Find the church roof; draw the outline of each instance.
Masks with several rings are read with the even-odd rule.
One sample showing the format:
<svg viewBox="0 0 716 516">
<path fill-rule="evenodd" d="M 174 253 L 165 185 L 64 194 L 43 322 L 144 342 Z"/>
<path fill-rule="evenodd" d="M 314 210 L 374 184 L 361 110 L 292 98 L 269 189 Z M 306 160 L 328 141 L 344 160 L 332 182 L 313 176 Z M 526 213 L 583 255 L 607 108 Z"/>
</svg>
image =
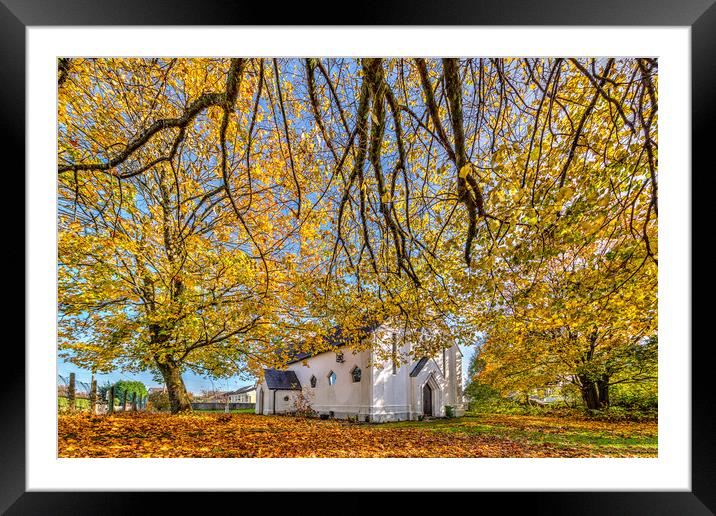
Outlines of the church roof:
<svg viewBox="0 0 716 516">
<path fill-rule="evenodd" d="M 269 390 L 301 390 L 301 385 L 294 371 L 284 371 L 273 369 L 264 369 L 264 376 Z"/>
<path fill-rule="evenodd" d="M 341 327 L 335 327 L 330 334 L 324 337 L 324 342 L 328 345 L 334 347 L 341 347 L 351 343 L 351 339 L 346 335 Z M 289 349 L 289 354 L 290 358 L 287 364 L 292 364 L 312 357 L 328 351 L 329 350 L 313 351 L 293 351 Z M 361 339 L 366 337 L 375 331 L 381 324 L 374 322 L 359 328 L 357 331 Z"/>
<path fill-rule="evenodd" d="M 410 373 L 410 377 L 417 377 L 420 372 L 428 361 L 428 357 L 421 357 L 413 369 Z"/>
<path fill-rule="evenodd" d="M 241 394 L 249 392 L 256 390 L 256 387 L 252 385 L 248 386 L 246 386 L 238 389 L 229 393 L 229 394 L 234 395 Z"/>
</svg>

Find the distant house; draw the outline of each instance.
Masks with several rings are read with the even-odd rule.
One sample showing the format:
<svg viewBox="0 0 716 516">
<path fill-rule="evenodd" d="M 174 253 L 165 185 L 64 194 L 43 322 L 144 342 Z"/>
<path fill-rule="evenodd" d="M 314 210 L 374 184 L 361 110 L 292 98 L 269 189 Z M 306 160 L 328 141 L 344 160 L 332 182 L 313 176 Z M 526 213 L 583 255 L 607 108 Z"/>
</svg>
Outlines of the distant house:
<svg viewBox="0 0 716 516">
<path fill-rule="evenodd" d="M 229 393 L 229 403 L 256 403 L 256 386 L 247 386 L 234 391 Z"/>
<path fill-rule="evenodd" d="M 443 350 L 433 356 L 413 357 L 410 353 L 414 346 L 403 338 L 402 330 L 386 324 L 365 326 L 361 331 L 363 339 L 373 339 L 371 350 L 353 352 L 338 328 L 327 338 L 330 345 L 339 351 L 327 351 L 316 354 L 306 353 L 295 354 L 284 370 L 266 369 L 257 386 L 256 413 L 266 415 L 292 412 L 296 409 L 301 393 L 319 415 L 338 418 L 356 418 L 361 421 L 377 422 L 419 419 L 423 417 L 438 417 L 447 415 L 446 406 L 452 407 L 454 415 L 461 416 L 464 412 L 462 389 L 462 354 L 455 342 L 446 342 Z M 407 364 L 397 358 L 398 356 L 411 357 Z"/>
<path fill-rule="evenodd" d="M 196 402 L 201 403 L 226 403 L 228 398 L 231 393 L 229 391 L 207 390 L 202 390 L 200 394 L 195 397 Z"/>
</svg>

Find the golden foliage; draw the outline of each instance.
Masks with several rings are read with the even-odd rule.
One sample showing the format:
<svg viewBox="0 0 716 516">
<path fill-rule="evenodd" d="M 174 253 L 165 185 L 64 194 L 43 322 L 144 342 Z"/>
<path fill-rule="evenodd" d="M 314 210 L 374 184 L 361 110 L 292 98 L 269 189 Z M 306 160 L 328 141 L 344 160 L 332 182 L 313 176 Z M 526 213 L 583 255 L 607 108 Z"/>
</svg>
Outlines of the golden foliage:
<svg viewBox="0 0 716 516">
<path fill-rule="evenodd" d="M 614 375 L 627 348 L 655 333 L 658 253 L 658 60 L 649 58 L 361 59 L 172 58 L 86 59 L 62 59 L 58 104 L 59 277 L 60 345 L 67 357 L 84 367 L 161 371 L 171 392 L 180 391 L 179 373 L 188 369 L 219 377 L 281 364 L 287 344 L 310 348 L 337 324 L 349 332 L 371 320 L 393 318 L 417 344 L 415 356 L 434 354 L 449 340 L 472 344 L 480 330 L 488 335 L 485 372 L 506 390 L 582 376 L 590 382 Z M 421 339 L 424 329 L 438 327 L 441 338 Z M 534 376 L 517 373 L 535 362 L 542 368 Z"/>
</svg>

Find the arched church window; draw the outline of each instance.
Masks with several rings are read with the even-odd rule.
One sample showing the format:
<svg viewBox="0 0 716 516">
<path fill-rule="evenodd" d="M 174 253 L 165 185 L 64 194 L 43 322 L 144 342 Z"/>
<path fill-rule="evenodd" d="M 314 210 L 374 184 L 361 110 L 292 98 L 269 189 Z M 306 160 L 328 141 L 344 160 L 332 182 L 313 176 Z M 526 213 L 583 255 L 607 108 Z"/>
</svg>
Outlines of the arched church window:
<svg viewBox="0 0 716 516">
<path fill-rule="evenodd" d="M 312 375 L 310 379 L 310 384 L 312 388 L 315 388 L 317 384 L 317 379 L 316 377 Z"/>
<path fill-rule="evenodd" d="M 335 385 L 337 380 L 337 376 L 335 372 L 331 371 L 328 376 L 328 381 L 329 385 Z"/>
<path fill-rule="evenodd" d="M 356 366 L 354 366 L 354 367 L 351 371 L 352 378 L 354 383 L 360 382 L 361 380 L 361 369 Z"/>
</svg>

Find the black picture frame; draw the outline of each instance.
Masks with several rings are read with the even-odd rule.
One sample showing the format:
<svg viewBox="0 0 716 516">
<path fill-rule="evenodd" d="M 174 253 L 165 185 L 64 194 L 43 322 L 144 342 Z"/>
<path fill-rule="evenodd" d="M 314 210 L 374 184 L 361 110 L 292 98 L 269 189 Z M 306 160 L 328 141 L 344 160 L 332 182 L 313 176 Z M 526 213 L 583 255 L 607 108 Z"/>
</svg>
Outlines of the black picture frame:
<svg viewBox="0 0 716 516">
<path fill-rule="evenodd" d="M 601 0 L 547 0 L 524 2 L 517 0 L 452 1 L 400 0 L 370 1 L 347 5 L 351 14 L 342 14 L 336 3 L 322 1 L 297 2 L 284 6 L 240 0 L 55 0 L 0 0 L 0 95 L 4 159 L 17 158 L 16 170 L 24 170 L 25 128 L 26 85 L 25 72 L 25 30 L 28 26 L 139 25 L 346 25 L 468 25 L 691 26 L 692 162 L 692 191 L 708 194 L 709 189 L 697 186 L 714 165 L 708 159 L 716 138 L 716 6 L 713 0 Z M 710 380 L 713 375 L 709 352 L 712 339 L 692 340 L 692 487 L 690 492 L 647 492 L 473 493 L 473 503 L 488 508 L 496 502 L 510 508 L 527 503 L 533 513 L 568 514 L 713 514 L 716 509 L 716 430 Z M 69 514 L 144 513 L 150 511 L 157 496 L 167 513 L 208 507 L 203 495 L 188 493 L 125 493 L 27 492 L 25 485 L 25 351 L 16 344 L 16 355 L 3 372 L 2 421 L 0 425 L 0 510 L 12 514 Z M 371 502 L 364 493 L 345 493 L 340 496 L 338 512 L 368 512 Z M 275 493 L 270 496 L 270 505 L 297 504 L 296 493 Z M 240 494 L 212 493 L 210 504 L 240 502 Z M 435 499 L 441 506 L 450 496 L 422 497 L 419 506 L 422 514 Z M 692 321 L 708 320 L 703 312 L 709 304 L 698 305 L 694 299 Z M 692 224 L 709 218 L 697 216 L 693 208 L 712 205 L 692 200 Z M 698 255 L 692 251 L 692 274 L 697 258 L 705 259 L 709 253 Z M 25 192 L 25 184 L 19 181 L 13 192 Z M 387 499 L 380 512 L 393 505 Z M 16 263 L 16 270 L 25 269 L 25 263 Z M 7 181 L 11 168 L 5 167 Z M 25 233 L 15 241 L 25 240 Z"/>
</svg>

